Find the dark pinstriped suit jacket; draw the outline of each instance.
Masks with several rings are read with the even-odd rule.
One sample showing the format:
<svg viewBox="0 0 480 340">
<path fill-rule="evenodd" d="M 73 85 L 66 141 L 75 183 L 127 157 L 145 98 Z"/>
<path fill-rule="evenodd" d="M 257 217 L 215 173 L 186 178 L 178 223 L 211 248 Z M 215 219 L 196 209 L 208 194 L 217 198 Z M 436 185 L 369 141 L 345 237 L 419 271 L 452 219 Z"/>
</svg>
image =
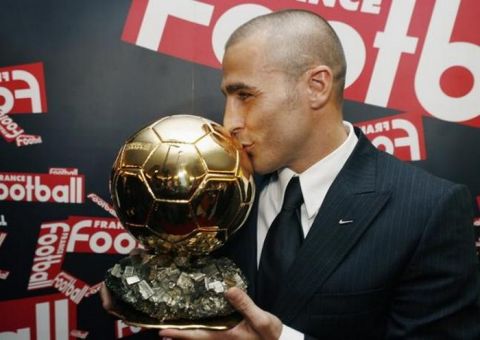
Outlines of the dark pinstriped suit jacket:
<svg viewBox="0 0 480 340">
<path fill-rule="evenodd" d="M 281 295 L 271 312 L 279 317 L 283 323 L 301 331 L 311 337 L 323 339 L 480 339 L 479 275 L 474 243 L 470 197 L 466 188 L 438 178 L 375 149 L 358 128 L 359 143 L 331 187 L 289 273 L 288 281 L 278 283 L 282 285 Z M 256 204 L 246 224 L 220 252 L 235 260 L 250 281 L 249 294 L 255 298 L 256 256 L 256 228 L 257 214 Z M 348 224 L 338 224 L 341 219 L 354 221 Z M 257 196 L 264 184 L 257 183 Z"/>
</svg>

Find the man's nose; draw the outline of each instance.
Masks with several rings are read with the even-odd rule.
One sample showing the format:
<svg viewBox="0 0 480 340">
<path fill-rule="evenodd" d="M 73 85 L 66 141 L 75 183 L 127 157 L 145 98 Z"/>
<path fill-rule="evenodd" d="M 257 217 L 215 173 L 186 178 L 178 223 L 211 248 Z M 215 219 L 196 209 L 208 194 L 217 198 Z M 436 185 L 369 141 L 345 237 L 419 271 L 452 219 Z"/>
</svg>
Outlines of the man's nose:
<svg viewBox="0 0 480 340">
<path fill-rule="evenodd" d="M 240 111 L 235 106 L 231 101 L 227 100 L 225 107 L 224 117 L 223 122 L 225 128 L 234 136 L 244 127 L 244 118 Z"/>
</svg>

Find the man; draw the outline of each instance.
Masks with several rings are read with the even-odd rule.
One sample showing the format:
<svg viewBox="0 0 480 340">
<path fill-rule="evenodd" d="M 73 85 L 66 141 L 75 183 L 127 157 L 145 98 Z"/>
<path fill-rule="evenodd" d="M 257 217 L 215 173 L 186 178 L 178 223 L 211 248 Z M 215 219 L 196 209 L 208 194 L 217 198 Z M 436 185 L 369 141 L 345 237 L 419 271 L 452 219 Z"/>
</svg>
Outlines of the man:
<svg viewBox="0 0 480 340">
<path fill-rule="evenodd" d="M 236 261 L 250 281 L 249 296 L 237 289 L 230 289 L 225 296 L 245 317 L 240 324 L 225 332 L 162 330 L 160 336 L 187 339 L 350 339 L 480 339 L 479 275 L 474 248 L 470 199 L 466 188 L 432 176 L 375 149 L 360 131 L 342 119 L 343 90 L 346 70 L 344 55 L 338 38 L 325 20 L 307 11 L 288 10 L 256 18 L 239 28 L 227 42 L 223 63 L 222 90 L 226 97 L 224 125 L 243 146 L 250 157 L 256 173 L 260 174 L 256 204 L 246 224 L 222 251 Z M 285 192 L 290 182 L 300 184 L 299 226 L 303 241 L 285 269 L 269 269 L 268 254 L 272 252 L 280 260 L 289 246 L 287 241 L 284 249 L 271 249 L 275 221 L 282 212 Z"/>
</svg>

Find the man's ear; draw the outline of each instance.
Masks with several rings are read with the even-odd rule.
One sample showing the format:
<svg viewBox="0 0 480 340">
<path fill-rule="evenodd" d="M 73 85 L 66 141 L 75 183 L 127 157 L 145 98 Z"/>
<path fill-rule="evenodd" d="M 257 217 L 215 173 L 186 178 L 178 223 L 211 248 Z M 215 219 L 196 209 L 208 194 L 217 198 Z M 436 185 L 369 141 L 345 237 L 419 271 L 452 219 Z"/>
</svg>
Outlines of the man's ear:
<svg viewBox="0 0 480 340">
<path fill-rule="evenodd" d="M 312 109 L 318 109 L 324 106 L 328 101 L 332 94 L 333 88 L 333 75 L 332 71 L 328 66 L 324 65 L 319 65 L 307 71 L 307 75 L 308 87 L 310 103 Z"/>
</svg>

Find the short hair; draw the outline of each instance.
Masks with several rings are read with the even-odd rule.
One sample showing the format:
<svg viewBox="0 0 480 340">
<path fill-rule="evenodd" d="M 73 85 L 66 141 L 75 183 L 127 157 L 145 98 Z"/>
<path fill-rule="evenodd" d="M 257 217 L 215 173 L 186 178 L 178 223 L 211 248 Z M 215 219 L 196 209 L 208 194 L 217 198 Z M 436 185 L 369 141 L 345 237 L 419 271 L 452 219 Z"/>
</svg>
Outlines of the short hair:
<svg viewBox="0 0 480 340">
<path fill-rule="evenodd" d="M 288 9 L 256 17 L 236 29 L 227 41 L 225 46 L 225 50 L 239 42 L 260 33 L 266 34 L 266 46 L 268 55 L 273 64 L 280 66 L 285 73 L 296 79 L 309 69 L 321 63 L 329 67 L 333 71 L 334 85 L 334 90 L 339 101 L 343 101 L 343 92 L 345 84 L 346 68 L 346 62 L 344 52 L 340 41 L 336 33 L 327 21 L 319 15 L 304 10 Z"/>
</svg>

